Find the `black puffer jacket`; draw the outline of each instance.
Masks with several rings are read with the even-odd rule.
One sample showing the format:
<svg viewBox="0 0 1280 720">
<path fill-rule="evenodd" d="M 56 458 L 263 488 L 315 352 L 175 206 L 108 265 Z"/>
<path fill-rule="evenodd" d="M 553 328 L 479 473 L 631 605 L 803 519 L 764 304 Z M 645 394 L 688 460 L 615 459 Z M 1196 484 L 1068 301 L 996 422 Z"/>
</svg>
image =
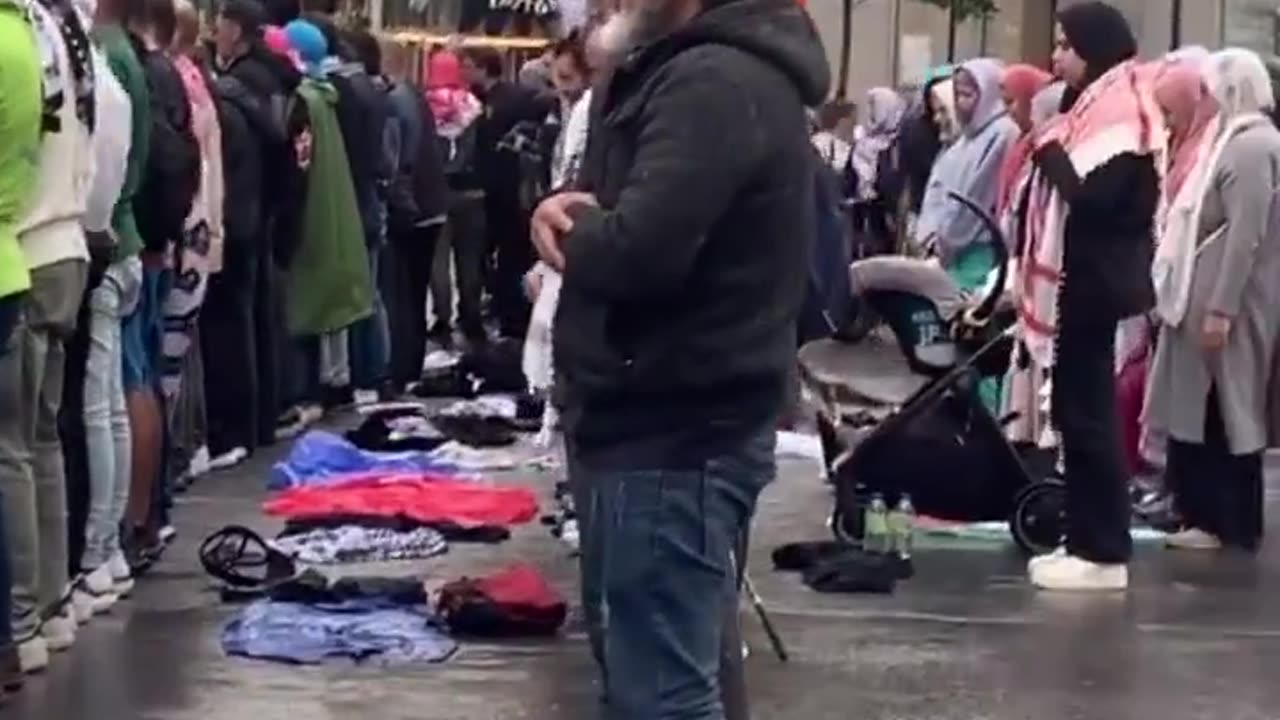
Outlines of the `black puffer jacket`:
<svg viewBox="0 0 1280 720">
<path fill-rule="evenodd" d="M 791 0 L 737 0 L 717 4 L 671 35 L 629 57 L 602 89 L 580 183 L 598 198 L 601 209 L 578 208 L 573 233 L 564 241 L 567 262 L 555 331 L 555 361 L 565 387 L 566 417 L 577 451 L 594 462 L 625 465 L 642 455 L 646 462 L 698 462 L 773 420 L 781 408 L 785 381 L 794 359 L 797 318 L 806 287 L 808 253 L 814 227 L 813 175 L 805 107 L 824 100 L 831 78 L 823 49 L 808 15 Z"/>
</svg>

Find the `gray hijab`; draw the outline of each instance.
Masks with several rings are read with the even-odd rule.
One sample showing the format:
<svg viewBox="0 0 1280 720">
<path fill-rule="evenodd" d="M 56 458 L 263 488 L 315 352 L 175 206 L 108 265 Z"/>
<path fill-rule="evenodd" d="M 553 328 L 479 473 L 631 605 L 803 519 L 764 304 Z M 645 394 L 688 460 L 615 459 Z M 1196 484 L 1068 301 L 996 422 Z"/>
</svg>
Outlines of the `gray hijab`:
<svg viewBox="0 0 1280 720">
<path fill-rule="evenodd" d="M 939 157 L 932 171 L 916 228 L 916 241 L 923 242 L 933 238 L 944 266 L 950 265 L 962 251 L 975 244 L 994 242 L 979 219 L 947 195 L 953 190 L 993 212 L 998 198 L 999 174 L 1007 151 L 1020 135 L 1017 125 L 1007 114 L 1000 91 L 1000 81 L 1004 66 L 994 59 L 978 59 L 964 63 L 956 72 L 966 72 L 975 80 L 979 90 L 979 97 L 972 118 L 962 126 L 960 138 Z"/>
</svg>

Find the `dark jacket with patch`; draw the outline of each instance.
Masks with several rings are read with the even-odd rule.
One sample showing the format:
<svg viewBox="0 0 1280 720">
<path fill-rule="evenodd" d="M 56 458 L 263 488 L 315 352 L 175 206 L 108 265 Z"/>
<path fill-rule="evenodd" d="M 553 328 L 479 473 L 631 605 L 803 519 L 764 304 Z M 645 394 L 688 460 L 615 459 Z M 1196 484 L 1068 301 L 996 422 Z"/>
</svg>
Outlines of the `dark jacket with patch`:
<svg viewBox="0 0 1280 720">
<path fill-rule="evenodd" d="M 163 252 L 168 244 L 181 241 L 184 233 L 184 225 L 198 193 L 201 179 L 201 156 L 199 146 L 193 132 L 191 108 L 181 77 L 172 63 L 163 53 L 146 50 L 139 45 L 138 52 L 146 76 L 151 102 L 150 149 L 141 187 L 135 203 L 135 212 L 145 248 L 151 252 Z"/>
<path fill-rule="evenodd" d="M 601 209 L 578 208 L 573 232 L 565 239 L 566 269 L 555 329 L 554 358 L 564 386 L 567 430 L 581 460 L 606 465 L 701 463 L 774 420 L 782 407 L 785 379 L 795 360 L 796 322 L 806 287 L 808 255 L 814 227 L 813 170 L 805 108 L 825 98 L 830 78 L 824 51 L 808 16 L 790 0 L 736 0 L 703 12 L 682 29 L 632 54 L 601 89 L 579 184 L 598 198 Z"/>
</svg>

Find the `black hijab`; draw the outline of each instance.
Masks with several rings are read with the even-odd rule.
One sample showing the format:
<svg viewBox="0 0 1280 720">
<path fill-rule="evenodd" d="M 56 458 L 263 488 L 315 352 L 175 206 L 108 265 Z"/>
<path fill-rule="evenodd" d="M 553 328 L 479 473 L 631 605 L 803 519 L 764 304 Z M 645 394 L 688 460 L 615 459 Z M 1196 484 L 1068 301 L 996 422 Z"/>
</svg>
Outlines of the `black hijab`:
<svg viewBox="0 0 1280 720">
<path fill-rule="evenodd" d="M 1077 54 L 1087 63 L 1086 87 L 1117 65 L 1130 59 L 1137 54 L 1137 43 L 1129 24 L 1120 11 L 1105 2 L 1093 0 L 1073 5 L 1059 12 L 1057 18 L 1068 41 Z M 1066 111 L 1072 106 L 1083 88 L 1069 87 L 1062 98 L 1062 110 Z"/>
</svg>

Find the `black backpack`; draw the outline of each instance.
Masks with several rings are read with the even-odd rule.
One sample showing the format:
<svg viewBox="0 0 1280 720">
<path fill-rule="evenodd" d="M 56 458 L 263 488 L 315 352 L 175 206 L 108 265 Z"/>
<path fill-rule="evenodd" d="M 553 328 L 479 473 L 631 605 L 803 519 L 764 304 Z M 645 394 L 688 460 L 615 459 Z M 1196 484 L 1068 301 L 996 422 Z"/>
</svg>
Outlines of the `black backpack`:
<svg viewBox="0 0 1280 720">
<path fill-rule="evenodd" d="M 144 199 L 139 205 L 145 209 L 138 218 L 140 229 L 149 250 L 162 250 L 167 242 L 181 242 L 185 224 L 200 188 L 202 164 L 201 151 L 193 131 L 190 104 L 181 78 L 171 62 L 159 52 L 148 52 L 142 57 L 151 99 L 150 145 L 141 194 Z"/>
</svg>

